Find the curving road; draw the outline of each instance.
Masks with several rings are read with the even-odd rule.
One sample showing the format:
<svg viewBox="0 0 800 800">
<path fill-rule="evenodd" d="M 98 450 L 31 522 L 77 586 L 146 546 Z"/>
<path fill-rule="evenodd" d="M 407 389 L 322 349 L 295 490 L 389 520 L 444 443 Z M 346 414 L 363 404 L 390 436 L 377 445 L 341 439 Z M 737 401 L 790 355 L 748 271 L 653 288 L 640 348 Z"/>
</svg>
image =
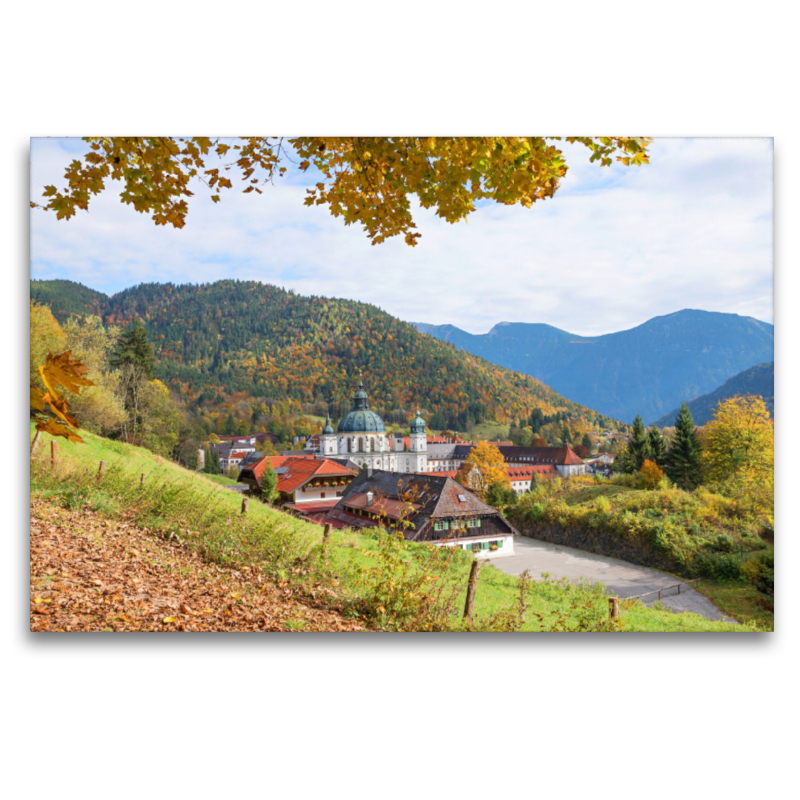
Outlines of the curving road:
<svg viewBox="0 0 800 800">
<path fill-rule="evenodd" d="M 548 573 L 555 578 L 567 578 L 573 581 L 585 581 L 602 582 L 606 587 L 608 593 L 623 598 L 635 595 L 642 595 L 674 586 L 680 579 L 665 573 L 610 557 L 595 554 L 522 536 L 514 536 L 514 555 L 496 557 L 488 559 L 494 566 L 507 574 L 518 575 L 527 569 L 533 579 L 539 579 L 542 573 Z M 693 612 L 712 620 L 722 620 L 733 623 L 737 621 L 725 615 L 707 598 L 683 583 L 679 588 L 672 588 L 661 596 L 661 604 L 677 612 Z M 651 605 L 658 601 L 658 593 L 641 598 L 645 604 Z"/>
</svg>

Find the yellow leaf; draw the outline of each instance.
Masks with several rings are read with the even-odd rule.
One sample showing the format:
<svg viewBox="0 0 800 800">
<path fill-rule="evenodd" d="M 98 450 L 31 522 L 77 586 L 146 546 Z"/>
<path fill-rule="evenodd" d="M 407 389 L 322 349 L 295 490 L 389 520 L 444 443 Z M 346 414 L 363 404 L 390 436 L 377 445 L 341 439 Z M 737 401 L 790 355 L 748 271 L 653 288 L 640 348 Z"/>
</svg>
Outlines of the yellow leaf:
<svg viewBox="0 0 800 800">
<path fill-rule="evenodd" d="M 164 624 L 173 623 L 176 621 L 176 617 L 171 616 L 163 618 L 163 622 Z"/>
</svg>

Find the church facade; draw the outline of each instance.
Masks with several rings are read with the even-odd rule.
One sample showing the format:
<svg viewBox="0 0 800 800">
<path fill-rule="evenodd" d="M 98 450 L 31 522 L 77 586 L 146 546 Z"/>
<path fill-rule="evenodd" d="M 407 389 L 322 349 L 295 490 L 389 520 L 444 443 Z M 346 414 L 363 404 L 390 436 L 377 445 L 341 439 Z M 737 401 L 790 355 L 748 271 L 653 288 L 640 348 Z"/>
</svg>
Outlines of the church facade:
<svg viewBox="0 0 800 800">
<path fill-rule="evenodd" d="M 359 466 L 391 472 L 412 473 L 427 471 L 427 437 L 426 424 L 418 410 L 410 425 L 409 450 L 403 449 L 403 442 L 387 435 L 384 423 L 380 416 L 369 409 L 368 397 L 361 380 L 353 398 L 354 407 L 339 423 L 335 432 L 328 414 L 323 432 L 319 436 L 320 454 L 327 457 L 348 458 Z"/>
</svg>

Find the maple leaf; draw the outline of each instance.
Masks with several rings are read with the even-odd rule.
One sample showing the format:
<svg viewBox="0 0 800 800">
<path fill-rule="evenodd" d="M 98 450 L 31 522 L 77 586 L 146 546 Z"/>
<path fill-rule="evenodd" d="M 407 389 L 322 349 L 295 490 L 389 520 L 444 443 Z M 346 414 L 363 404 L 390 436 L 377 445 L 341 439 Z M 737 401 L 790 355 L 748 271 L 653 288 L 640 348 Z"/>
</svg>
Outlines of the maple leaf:
<svg viewBox="0 0 800 800">
<path fill-rule="evenodd" d="M 59 383 L 70 392 L 78 393 L 81 387 L 95 385 L 92 381 L 83 377 L 89 370 L 78 360 L 70 360 L 71 349 L 57 356 L 48 353 L 44 365 L 39 367 L 39 373 L 46 387 L 54 397 L 59 397 L 55 387 Z"/>
<path fill-rule="evenodd" d="M 51 419 L 45 420 L 37 420 L 36 426 L 36 430 L 48 433 L 53 436 L 65 437 L 70 441 L 81 443 L 84 441 L 77 433 L 64 424 L 59 422 L 55 419 Z"/>
</svg>

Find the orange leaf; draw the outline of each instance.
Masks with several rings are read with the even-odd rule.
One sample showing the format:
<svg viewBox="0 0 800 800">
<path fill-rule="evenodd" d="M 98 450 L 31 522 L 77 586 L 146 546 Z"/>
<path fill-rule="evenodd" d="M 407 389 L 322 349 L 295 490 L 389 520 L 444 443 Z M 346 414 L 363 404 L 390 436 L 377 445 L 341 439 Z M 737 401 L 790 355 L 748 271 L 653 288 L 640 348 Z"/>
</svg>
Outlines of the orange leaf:
<svg viewBox="0 0 800 800">
<path fill-rule="evenodd" d="M 54 398 L 58 398 L 58 393 L 55 388 L 56 384 L 60 384 L 73 393 L 78 393 L 81 386 L 94 386 L 93 382 L 83 377 L 89 370 L 78 360 L 70 360 L 71 350 L 55 357 L 49 352 L 46 358 L 45 365 L 39 367 L 40 375 L 50 393 Z"/>
<path fill-rule="evenodd" d="M 71 441 L 76 442 L 83 442 L 82 438 L 70 428 L 54 419 L 48 419 L 47 421 L 37 420 L 36 430 L 48 433 L 53 436 L 58 436 L 67 438 Z"/>
</svg>

